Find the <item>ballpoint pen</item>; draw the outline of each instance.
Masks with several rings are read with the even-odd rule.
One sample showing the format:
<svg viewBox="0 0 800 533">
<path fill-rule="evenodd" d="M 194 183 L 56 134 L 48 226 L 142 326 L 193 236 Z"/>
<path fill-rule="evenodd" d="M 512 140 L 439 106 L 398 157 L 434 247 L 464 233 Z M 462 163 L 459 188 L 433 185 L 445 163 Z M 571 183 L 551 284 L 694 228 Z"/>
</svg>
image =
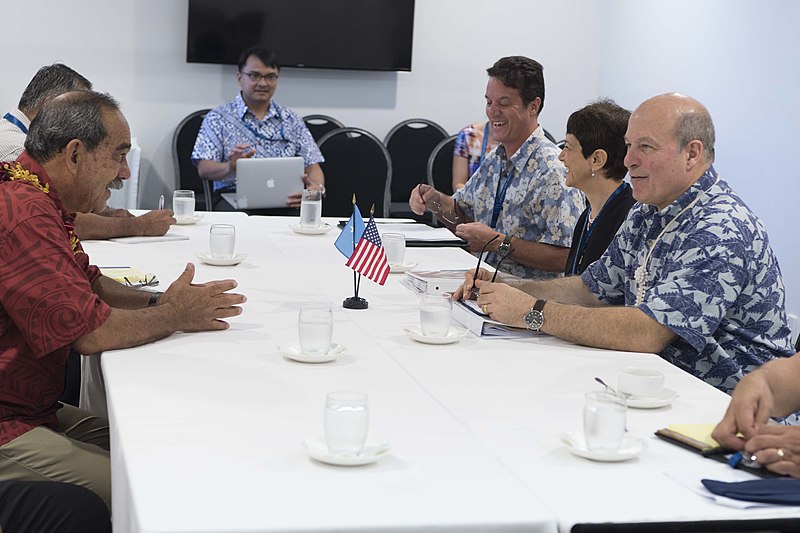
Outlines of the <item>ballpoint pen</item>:
<svg viewBox="0 0 800 533">
<path fill-rule="evenodd" d="M 165 199 L 163 194 L 161 194 L 159 200 L 159 210 L 163 210 L 164 208 L 164 201 Z"/>
</svg>

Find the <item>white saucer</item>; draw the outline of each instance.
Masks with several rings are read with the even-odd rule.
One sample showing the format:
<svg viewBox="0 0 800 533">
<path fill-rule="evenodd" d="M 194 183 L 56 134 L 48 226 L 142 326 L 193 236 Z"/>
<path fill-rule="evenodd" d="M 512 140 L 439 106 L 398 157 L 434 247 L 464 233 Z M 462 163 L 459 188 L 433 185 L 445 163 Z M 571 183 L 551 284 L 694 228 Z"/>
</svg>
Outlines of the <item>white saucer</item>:
<svg viewBox="0 0 800 533">
<path fill-rule="evenodd" d="M 176 225 L 192 225 L 196 223 L 203 218 L 203 214 L 196 214 L 192 216 L 186 216 L 176 217 Z"/>
<path fill-rule="evenodd" d="M 390 265 L 390 273 L 403 273 L 412 269 L 417 266 L 417 263 L 407 263 L 402 265 Z"/>
<path fill-rule="evenodd" d="M 324 438 L 317 437 L 306 439 L 304 444 L 310 456 L 316 460 L 328 464 L 340 466 L 358 466 L 367 465 L 375 462 L 383 456 L 389 451 L 391 445 L 386 441 L 367 441 L 364 448 L 360 454 L 333 454 L 329 453 Z"/>
<path fill-rule="evenodd" d="M 466 335 L 467 331 L 468 330 L 452 326 L 450 328 L 447 335 L 441 337 L 427 336 L 423 335 L 419 326 L 404 327 L 405 332 L 414 340 L 422 343 L 438 345 L 449 344 L 457 342 Z"/>
<path fill-rule="evenodd" d="M 658 397 L 645 397 L 629 396 L 626 398 L 627 406 L 631 408 L 642 409 L 654 409 L 670 405 L 678 396 L 678 393 L 670 389 L 664 388 L 660 396 Z"/>
<path fill-rule="evenodd" d="M 605 452 L 589 450 L 586 446 L 584 437 L 582 433 L 566 433 L 560 438 L 571 454 L 594 461 L 607 462 L 617 462 L 629 460 L 639 455 L 645 446 L 644 440 L 628 435 L 624 436 L 622 444 L 617 452 Z"/>
<path fill-rule="evenodd" d="M 301 227 L 299 223 L 290 224 L 290 228 L 296 233 L 308 235 L 315 235 L 324 234 L 330 231 L 334 227 L 331 224 L 323 222 L 319 227 Z"/>
<path fill-rule="evenodd" d="M 331 344 L 327 353 L 320 355 L 314 355 L 301 352 L 299 346 L 294 345 L 278 346 L 279 351 L 287 358 L 298 362 L 309 363 L 324 363 L 334 360 L 347 350 L 343 345 L 333 343 Z"/>
<path fill-rule="evenodd" d="M 204 252 L 199 252 L 195 254 L 203 263 L 214 266 L 232 266 L 237 265 L 246 259 L 247 255 L 243 253 L 237 254 L 233 257 L 228 259 L 217 259 L 213 258 L 208 254 Z"/>
</svg>

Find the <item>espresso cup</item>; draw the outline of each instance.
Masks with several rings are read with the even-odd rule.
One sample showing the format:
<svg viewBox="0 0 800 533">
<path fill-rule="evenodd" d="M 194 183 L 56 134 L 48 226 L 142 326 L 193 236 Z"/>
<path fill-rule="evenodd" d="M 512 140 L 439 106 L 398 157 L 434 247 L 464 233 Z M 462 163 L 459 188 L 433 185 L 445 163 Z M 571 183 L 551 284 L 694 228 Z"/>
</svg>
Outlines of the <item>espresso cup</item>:
<svg viewBox="0 0 800 533">
<path fill-rule="evenodd" d="M 636 367 L 630 367 L 620 371 L 618 382 L 618 390 L 623 393 L 642 398 L 657 398 L 661 396 L 663 389 L 665 376 L 663 372 L 651 369 Z"/>
</svg>

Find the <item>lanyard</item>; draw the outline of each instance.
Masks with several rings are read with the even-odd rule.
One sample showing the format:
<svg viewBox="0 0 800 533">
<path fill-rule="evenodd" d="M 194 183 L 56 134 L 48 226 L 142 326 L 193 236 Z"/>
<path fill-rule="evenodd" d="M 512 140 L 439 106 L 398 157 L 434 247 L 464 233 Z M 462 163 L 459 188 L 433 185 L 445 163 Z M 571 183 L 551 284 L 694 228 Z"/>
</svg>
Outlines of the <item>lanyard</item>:
<svg viewBox="0 0 800 533">
<path fill-rule="evenodd" d="M 506 194 L 513 177 L 513 167 L 507 171 L 508 176 L 503 183 L 503 174 L 501 173 L 499 178 L 497 191 L 495 196 L 491 224 L 491 228 L 496 230 L 496 227 L 500 212 L 502 208 Z M 502 184 L 502 190 L 501 187 L 501 182 Z"/>
<path fill-rule="evenodd" d="M 28 129 L 18 118 L 14 116 L 10 113 L 6 113 L 3 118 L 15 125 L 23 134 L 28 134 Z"/>
<path fill-rule="evenodd" d="M 595 225 L 588 222 L 591 216 L 591 205 L 589 205 L 585 221 L 581 231 L 581 236 L 579 241 L 579 245 L 573 258 L 570 274 L 578 274 L 578 266 L 583 257 L 591 235 Z M 598 213 L 596 220 L 600 218 L 600 216 L 608 204 L 623 191 L 629 187 L 628 183 L 623 181 L 618 188 L 614 190 L 604 203 Z"/>
<path fill-rule="evenodd" d="M 484 133 L 482 141 L 481 153 L 479 163 L 480 166 L 485 158 L 488 141 L 489 129 L 489 122 L 487 122 L 484 129 Z"/>
</svg>

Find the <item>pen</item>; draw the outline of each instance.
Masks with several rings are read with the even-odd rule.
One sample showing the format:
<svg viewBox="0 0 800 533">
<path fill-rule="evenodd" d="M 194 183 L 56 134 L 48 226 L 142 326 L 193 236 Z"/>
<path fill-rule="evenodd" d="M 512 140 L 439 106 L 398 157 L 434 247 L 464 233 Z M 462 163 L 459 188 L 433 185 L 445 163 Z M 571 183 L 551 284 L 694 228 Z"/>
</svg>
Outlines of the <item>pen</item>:
<svg viewBox="0 0 800 533">
<path fill-rule="evenodd" d="M 704 457 L 708 457 L 716 455 L 725 455 L 733 452 L 735 450 L 722 446 L 715 446 L 717 447 L 712 447 L 701 451 L 701 455 Z"/>
<path fill-rule="evenodd" d="M 164 195 L 162 194 L 159 199 L 159 210 L 163 210 L 164 206 Z"/>
</svg>

